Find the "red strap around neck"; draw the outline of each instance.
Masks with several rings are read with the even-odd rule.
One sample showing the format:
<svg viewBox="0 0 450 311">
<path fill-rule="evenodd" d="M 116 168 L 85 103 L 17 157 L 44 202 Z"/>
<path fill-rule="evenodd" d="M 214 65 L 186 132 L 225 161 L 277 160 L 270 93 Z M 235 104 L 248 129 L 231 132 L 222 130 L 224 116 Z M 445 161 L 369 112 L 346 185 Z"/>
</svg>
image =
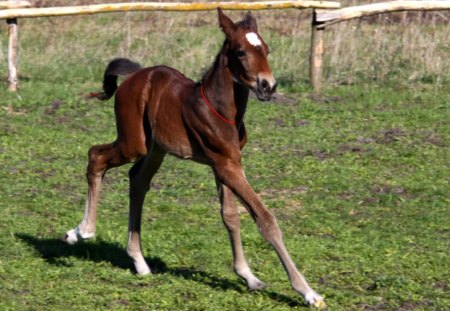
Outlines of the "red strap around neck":
<svg viewBox="0 0 450 311">
<path fill-rule="evenodd" d="M 213 113 L 220 119 L 224 122 L 228 124 L 235 125 L 236 123 L 235 121 L 231 120 L 228 119 L 221 115 L 212 105 L 208 100 L 205 95 L 204 92 L 203 84 L 201 84 L 200 88 L 200 92 L 203 100 L 204 102 Z"/>
</svg>

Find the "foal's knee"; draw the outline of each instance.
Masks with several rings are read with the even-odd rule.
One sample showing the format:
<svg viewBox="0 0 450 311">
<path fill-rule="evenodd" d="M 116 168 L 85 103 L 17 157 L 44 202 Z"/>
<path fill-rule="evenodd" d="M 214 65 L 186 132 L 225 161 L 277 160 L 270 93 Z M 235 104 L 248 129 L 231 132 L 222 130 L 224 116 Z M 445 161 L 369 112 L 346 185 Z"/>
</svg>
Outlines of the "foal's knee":
<svg viewBox="0 0 450 311">
<path fill-rule="evenodd" d="M 263 236 L 270 244 L 274 244 L 282 239 L 282 234 L 277 222 L 276 218 L 270 210 L 267 209 L 257 216 L 256 221 L 258 227 L 260 231 Z"/>
<path fill-rule="evenodd" d="M 214 169 L 216 176 L 219 181 L 232 189 L 236 184 L 245 180 L 245 175 L 241 165 L 238 161 L 229 160 L 225 160 L 219 162 L 215 164 Z"/>
</svg>

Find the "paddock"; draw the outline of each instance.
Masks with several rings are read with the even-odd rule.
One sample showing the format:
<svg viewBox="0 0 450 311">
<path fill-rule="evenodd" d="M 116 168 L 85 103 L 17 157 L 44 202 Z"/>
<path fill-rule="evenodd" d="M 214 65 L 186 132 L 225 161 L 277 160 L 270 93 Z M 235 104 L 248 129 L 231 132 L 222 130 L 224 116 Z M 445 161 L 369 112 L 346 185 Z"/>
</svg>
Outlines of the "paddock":
<svg viewBox="0 0 450 311">
<path fill-rule="evenodd" d="M 19 89 L 15 92 L 6 92 L 6 78 L 0 92 L 0 251 L 0 310 L 46 309 L 179 310 L 311 310 L 299 296 L 292 292 L 278 258 L 259 234 L 249 214 L 241 207 L 242 240 L 254 274 L 271 286 L 253 293 L 234 273 L 228 237 L 220 217 L 220 206 L 210 168 L 168 157 L 152 183 L 144 208 L 142 229 L 144 254 L 154 274 L 145 277 L 137 276 L 126 252 L 128 207 L 128 165 L 106 175 L 99 210 L 99 220 L 96 239 L 69 247 L 60 238 L 83 217 L 87 150 L 92 145 L 113 140 L 115 136 L 113 102 L 97 103 L 83 99 L 85 94 L 100 90 L 103 71 L 109 60 L 118 56 L 129 57 L 145 66 L 164 63 L 180 70 L 196 81 L 211 64 L 223 41 L 215 12 L 134 12 L 39 18 L 19 18 Z M 283 9 L 252 12 L 257 16 L 261 33 L 272 49 L 269 62 L 286 101 L 262 103 L 250 99 L 245 119 L 249 137 L 242 162 L 248 179 L 259 196 L 277 217 L 292 258 L 303 269 L 311 285 L 324 296 L 330 310 L 422 309 L 443 310 L 449 305 L 448 296 L 448 153 L 449 146 L 448 107 L 450 90 L 446 44 L 449 36 L 445 10 L 434 19 L 408 13 L 406 21 L 391 19 L 391 15 L 347 21 L 327 27 L 324 33 L 324 60 L 321 95 L 315 97 L 308 78 L 311 29 L 310 10 Z M 0 72 L 6 77 L 8 39 L 4 34 L 0 42 Z M 244 12 L 226 11 L 235 19 L 243 18 Z"/>
</svg>

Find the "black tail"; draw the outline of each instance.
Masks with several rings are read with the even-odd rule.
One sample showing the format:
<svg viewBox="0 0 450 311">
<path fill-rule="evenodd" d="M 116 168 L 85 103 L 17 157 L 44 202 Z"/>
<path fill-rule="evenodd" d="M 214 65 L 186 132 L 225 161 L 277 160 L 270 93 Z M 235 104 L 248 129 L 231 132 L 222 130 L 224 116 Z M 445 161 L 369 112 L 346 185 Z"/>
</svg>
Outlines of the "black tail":
<svg viewBox="0 0 450 311">
<path fill-rule="evenodd" d="M 111 61 L 107 66 L 104 74 L 103 83 L 103 92 L 99 93 L 91 93 L 88 97 L 95 98 L 102 100 L 107 100 L 111 98 L 114 94 L 117 89 L 117 80 L 118 76 L 128 75 L 137 71 L 141 69 L 141 65 L 130 60 L 125 58 L 116 58 Z"/>
</svg>

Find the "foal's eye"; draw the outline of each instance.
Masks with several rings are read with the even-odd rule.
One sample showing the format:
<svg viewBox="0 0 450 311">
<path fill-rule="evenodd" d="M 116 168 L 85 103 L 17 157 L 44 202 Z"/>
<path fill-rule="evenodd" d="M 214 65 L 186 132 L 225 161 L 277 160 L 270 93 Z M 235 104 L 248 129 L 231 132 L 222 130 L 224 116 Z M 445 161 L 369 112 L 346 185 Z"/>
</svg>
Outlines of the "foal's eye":
<svg viewBox="0 0 450 311">
<path fill-rule="evenodd" d="M 239 50 L 236 52 L 236 56 L 240 58 L 245 56 L 246 55 L 245 51 L 241 50 Z"/>
</svg>

